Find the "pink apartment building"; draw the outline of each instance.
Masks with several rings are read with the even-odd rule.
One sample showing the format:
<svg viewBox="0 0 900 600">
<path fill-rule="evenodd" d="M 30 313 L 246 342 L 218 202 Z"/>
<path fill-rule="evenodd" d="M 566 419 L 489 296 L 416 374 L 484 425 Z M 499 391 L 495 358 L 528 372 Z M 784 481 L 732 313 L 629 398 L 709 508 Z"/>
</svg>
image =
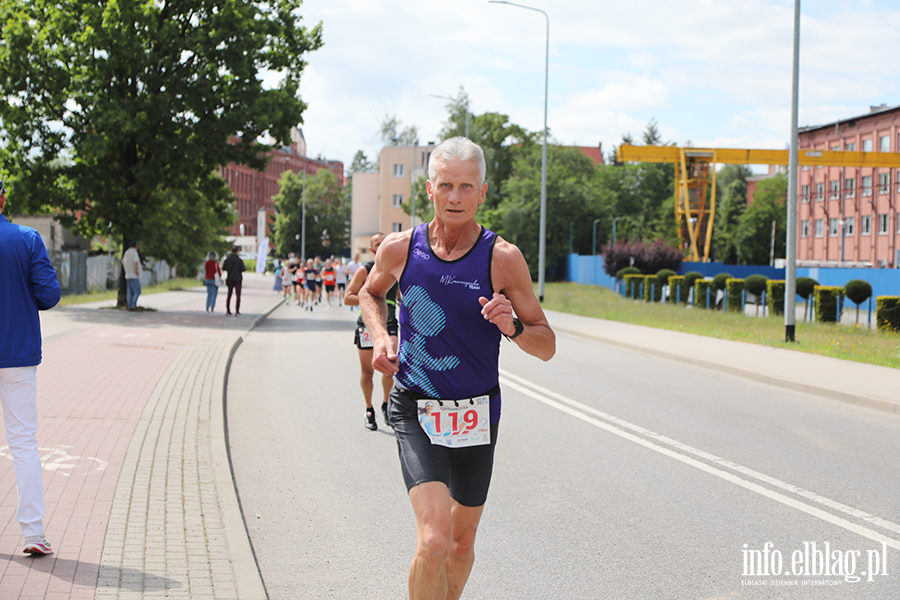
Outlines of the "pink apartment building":
<svg viewBox="0 0 900 600">
<path fill-rule="evenodd" d="M 883 268 L 900 268 L 900 169 L 852 167 L 821 167 L 803 166 L 798 178 L 798 261 L 826 262 L 866 263 Z M 799 149 L 875 152 L 900 152 L 900 107 L 873 106 L 868 114 L 820 126 L 801 128 L 799 132 Z"/>
</svg>

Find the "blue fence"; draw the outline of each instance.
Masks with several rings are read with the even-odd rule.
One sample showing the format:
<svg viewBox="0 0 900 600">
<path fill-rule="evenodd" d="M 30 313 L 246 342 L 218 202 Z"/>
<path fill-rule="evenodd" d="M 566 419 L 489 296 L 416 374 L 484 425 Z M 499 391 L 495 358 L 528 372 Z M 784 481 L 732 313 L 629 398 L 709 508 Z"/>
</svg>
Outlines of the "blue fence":
<svg viewBox="0 0 900 600">
<path fill-rule="evenodd" d="M 873 298 L 880 296 L 900 296 L 900 269 L 855 269 L 833 268 L 797 268 L 797 277 L 810 277 L 823 286 L 843 286 L 851 280 L 858 279 L 867 281 L 873 287 Z M 587 285 L 603 286 L 615 290 L 616 280 L 604 272 L 604 262 L 601 255 L 585 256 L 569 254 L 567 264 L 569 281 Z M 690 271 L 697 271 L 709 279 L 724 271 L 737 278 L 743 278 L 755 274 L 763 275 L 771 279 L 785 279 L 785 270 L 766 266 L 726 265 L 719 263 L 700 263 L 684 262 L 677 272 L 682 275 Z"/>
</svg>

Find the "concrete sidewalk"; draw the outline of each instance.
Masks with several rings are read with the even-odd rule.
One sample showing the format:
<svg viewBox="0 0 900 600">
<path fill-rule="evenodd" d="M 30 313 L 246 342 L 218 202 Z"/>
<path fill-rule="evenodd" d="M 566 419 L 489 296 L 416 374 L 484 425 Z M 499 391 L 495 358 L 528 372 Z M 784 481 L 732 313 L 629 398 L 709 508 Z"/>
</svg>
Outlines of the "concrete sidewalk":
<svg viewBox="0 0 900 600">
<path fill-rule="evenodd" d="M 224 317 L 224 290 L 220 291 L 216 314 L 205 314 L 205 288 L 141 296 L 139 304 L 157 310 L 139 313 L 100 309 L 113 301 L 43 312 L 44 360 L 38 371 L 39 442 L 43 458 L 47 509 L 46 533 L 57 553 L 34 559 L 21 553 L 22 541 L 15 517 L 16 495 L 13 466 L 1 436 L 0 469 L 0 598 L 45 599 L 177 598 L 263 600 L 265 595 L 238 506 L 227 454 L 223 405 L 229 359 L 244 335 L 284 300 L 272 289 L 273 277 L 246 275 L 241 317 Z M 571 334 L 891 412 L 897 413 L 900 371 L 782 350 L 557 313 L 548 311 L 549 321 L 560 335 Z"/>
<path fill-rule="evenodd" d="M 43 361 L 38 371 L 39 444 L 44 464 L 46 534 L 57 553 L 35 559 L 21 553 L 22 541 L 15 515 L 16 493 L 12 461 L 5 451 L 5 438 L 0 441 L 0 476 L 0 598 L 40 599 L 183 598 L 263 600 L 265 595 L 243 525 L 227 457 L 222 406 L 225 377 L 230 356 L 246 332 L 283 300 L 273 288 L 274 277 L 245 274 L 240 317 L 224 316 L 225 288 L 220 289 L 215 314 L 205 313 L 205 287 L 141 296 L 138 305 L 156 310 L 137 313 L 102 309 L 115 301 L 58 308 L 42 313 Z"/>
</svg>

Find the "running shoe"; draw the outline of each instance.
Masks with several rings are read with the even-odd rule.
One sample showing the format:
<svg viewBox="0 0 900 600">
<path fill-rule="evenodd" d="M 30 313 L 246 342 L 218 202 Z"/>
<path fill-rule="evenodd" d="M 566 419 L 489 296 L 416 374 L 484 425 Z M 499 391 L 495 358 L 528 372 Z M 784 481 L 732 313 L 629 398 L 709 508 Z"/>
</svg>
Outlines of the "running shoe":
<svg viewBox="0 0 900 600">
<path fill-rule="evenodd" d="M 375 412 L 373 408 L 367 408 L 366 413 L 366 421 L 365 425 L 367 429 L 374 431 L 378 429 L 378 428 L 375 416 Z"/>
<path fill-rule="evenodd" d="M 393 427 L 392 426 L 389 420 L 387 409 L 388 404 L 387 402 L 383 402 L 381 406 L 381 408 L 385 425 L 389 427 Z"/>
<path fill-rule="evenodd" d="M 29 536 L 25 538 L 25 544 L 23 552 L 34 556 L 41 555 L 48 555 L 53 553 L 53 551 L 50 544 L 43 535 L 39 535 L 35 536 Z"/>
</svg>

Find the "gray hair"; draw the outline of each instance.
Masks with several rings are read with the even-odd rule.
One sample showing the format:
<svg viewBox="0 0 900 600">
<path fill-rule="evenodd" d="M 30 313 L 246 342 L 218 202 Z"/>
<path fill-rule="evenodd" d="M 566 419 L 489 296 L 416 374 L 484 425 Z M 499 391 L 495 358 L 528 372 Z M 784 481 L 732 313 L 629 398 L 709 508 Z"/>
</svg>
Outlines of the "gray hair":
<svg viewBox="0 0 900 600">
<path fill-rule="evenodd" d="M 464 137 L 454 137 L 441 142 L 430 155 L 428 169 L 428 178 L 433 181 L 436 177 L 437 162 L 456 161 L 475 161 L 479 170 L 479 184 L 485 183 L 486 165 L 483 151 L 479 145 Z"/>
<path fill-rule="evenodd" d="M 215 261 L 218 260 L 218 254 L 214 251 L 210 251 L 207 256 L 207 260 L 211 260 Z"/>
</svg>

